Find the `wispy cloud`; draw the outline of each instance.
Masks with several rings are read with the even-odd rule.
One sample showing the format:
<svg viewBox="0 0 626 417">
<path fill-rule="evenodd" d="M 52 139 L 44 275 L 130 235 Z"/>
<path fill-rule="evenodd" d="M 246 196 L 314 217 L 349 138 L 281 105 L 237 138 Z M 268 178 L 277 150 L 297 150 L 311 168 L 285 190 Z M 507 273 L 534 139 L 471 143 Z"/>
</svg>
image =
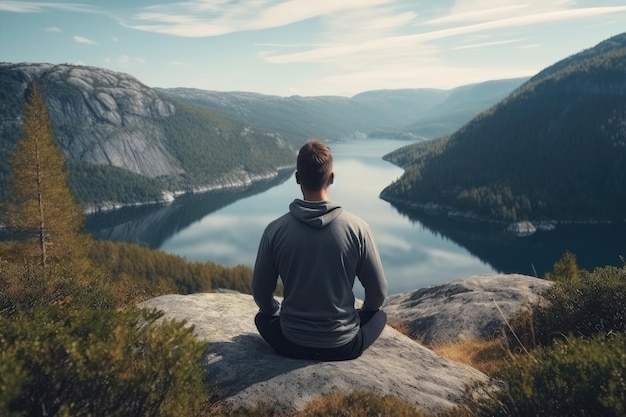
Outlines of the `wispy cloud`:
<svg viewBox="0 0 626 417">
<path fill-rule="evenodd" d="M 88 45 L 95 45 L 98 43 L 94 41 L 85 37 L 79 36 L 74 36 L 73 38 L 75 42 Z"/>
<path fill-rule="evenodd" d="M 425 23 L 431 25 L 437 25 L 449 23 L 453 23 L 475 21 L 482 21 L 484 20 L 498 18 L 522 11 L 524 9 L 528 10 L 528 4 L 515 4 L 517 5 L 512 5 L 489 8 L 482 7 L 477 10 L 457 11 L 459 10 L 454 9 L 447 15 L 426 21 Z"/>
<path fill-rule="evenodd" d="M 178 67 L 189 67 L 193 65 L 191 64 L 186 62 L 180 61 L 170 61 L 170 65 Z"/>
<path fill-rule="evenodd" d="M 474 49 L 475 49 L 492 46 L 508 44 L 521 42 L 523 40 L 519 39 L 514 39 L 510 40 L 495 41 L 479 43 L 459 46 L 452 48 L 453 50 Z"/>
<path fill-rule="evenodd" d="M 13 1 L 0 1 L 0 11 L 8 12 L 23 13 L 33 13 L 40 12 L 43 10 L 38 4 L 21 2 Z"/>
<path fill-rule="evenodd" d="M 138 57 L 134 58 L 126 54 L 123 54 L 113 58 L 108 57 L 103 60 L 107 64 L 113 64 L 124 67 L 133 64 L 143 65 L 146 62 L 144 58 Z"/>
<path fill-rule="evenodd" d="M 236 32 L 282 27 L 290 24 L 345 11 L 364 9 L 382 4 L 393 3 L 395 0 L 319 0 L 315 1 L 305 0 L 290 0 L 277 2 L 268 0 L 220 0 L 212 2 L 197 0 L 184 2 L 146 7 L 137 12 L 125 25 L 131 28 L 145 31 L 161 33 L 184 37 L 205 37 L 216 36 Z"/>
<path fill-rule="evenodd" d="M 41 2 L 8 1 L 0 1 L 0 11 L 20 13 L 39 13 L 52 10 L 60 10 L 78 12 L 95 12 L 99 9 L 89 5 L 74 3 L 63 3 Z"/>
<path fill-rule="evenodd" d="M 56 27 L 48 27 L 44 28 L 44 31 L 49 32 L 59 33 L 62 32 L 60 28 Z"/>
<path fill-rule="evenodd" d="M 524 26 L 570 20 L 593 16 L 606 15 L 626 12 L 626 6 L 618 6 L 614 7 L 600 7 L 565 10 L 508 17 L 497 20 L 493 20 L 418 33 L 374 39 L 368 42 L 352 43 L 338 43 L 334 45 L 281 55 L 268 55 L 266 58 L 269 63 L 317 62 L 326 62 L 337 59 L 344 59 L 355 54 L 383 52 L 392 49 L 416 48 L 425 42 L 457 36 L 498 29 Z"/>
</svg>

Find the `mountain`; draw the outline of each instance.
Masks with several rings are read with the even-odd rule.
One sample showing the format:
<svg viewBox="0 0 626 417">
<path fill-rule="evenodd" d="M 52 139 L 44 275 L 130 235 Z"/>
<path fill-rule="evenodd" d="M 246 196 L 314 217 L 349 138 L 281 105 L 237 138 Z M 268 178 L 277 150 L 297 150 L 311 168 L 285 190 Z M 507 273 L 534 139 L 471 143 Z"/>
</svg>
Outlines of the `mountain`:
<svg viewBox="0 0 626 417">
<path fill-rule="evenodd" d="M 159 89 L 166 96 L 216 110 L 252 125 L 279 132 L 297 146 L 301 144 L 307 139 L 313 137 L 328 141 L 334 141 L 365 137 L 369 132 L 382 129 L 389 129 L 399 125 L 405 125 L 415 120 L 419 114 L 442 102 L 448 95 L 448 91 L 429 89 L 394 90 L 373 91 L 360 94 L 352 98 L 333 96 L 302 97 L 298 96 L 284 97 L 272 96 L 246 92 L 219 92 L 187 88 Z"/>
<path fill-rule="evenodd" d="M 461 211 L 478 217 L 506 221 L 553 219 L 562 220 L 623 220 L 626 209 L 626 76 L 626 33 L 611 38 L 588 50 L 567 58 L 540 72 L 514 91 L 504 100 L 477 116 L 453 134 L 430 142 L 407 146 L 384 157 L 406 168 L 402 177 L 382 191 L 381 197 L 389 201 L 416 207 Z"/>
<path fill-rule="evenodd" d="M 426 138 L 436 138 L 451 134 L 482 111 L 499 102 L 524 83 L 529 78 L 520 78 L 490 81 L 462 86 L 452 89 L 449 96 L 441 103 L 424 113 L 420 119 L 403 130 L 418 136 Z"/>
<path fill-rule="evenodd" d="M 213 109 L 255 126 L 279 132 L 298 146 L 310 137 L 333 141 L 369 136 L 386 137 L 397 137 L 410 139 L 431 138 L 450 133 L 464 122 L 498 101 L 522 83 L 523 79 L 496 81 L 460 87 L 451 90 L 427 89 L 374 90 L 358 94 L 350 98 L 335 96 L 302 97 L 298 96 L 285 97 L 271 96 L 245 92 L 220 92 L 186 88 L 157 89 L 165 96 Z"/>
<path fill-rule="evenodd" d="M 92 67 L 68 65 L 0 63 L 0 159 L 7 162 L 20 136 L 25 93 L 29 84 L 34 81 L 40 85 L 49 107 L 55 138 L 66 157 L 71 187 L 80 202 L 89 205 L 122 204 L 161 200 L 164 193 L 178 193 L 225 186 L 238 186 L 257 179 L 275 177 L 279 169 L 293 166 L 295 150 L 280 134 L 250 126 L 203 107 L 177 101 L 161 95 L 129 75 Z M 10 174 L 8 163 L 0 165 L 0 198 L 5 197 Z"/>
</svg>

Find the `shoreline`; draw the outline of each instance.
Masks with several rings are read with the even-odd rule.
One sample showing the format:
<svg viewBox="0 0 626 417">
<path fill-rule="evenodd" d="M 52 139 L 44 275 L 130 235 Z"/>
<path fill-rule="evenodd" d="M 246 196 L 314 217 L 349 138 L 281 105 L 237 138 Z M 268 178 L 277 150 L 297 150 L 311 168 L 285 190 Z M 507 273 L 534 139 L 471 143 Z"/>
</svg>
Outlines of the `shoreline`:
<svg viewBox="0 0 626 417">
<path fill-rule="evenodd" d="M 213 183 L 202 185 L 196 185 L 186 190 L 174 190 L 176 191 L 164 190 L 162 193 L 162 199 L 130 203 L 108 202 L 104 202 L 89 204 L 85 205 L 83 211 L 86 216 L 100 213 L 104 213 L 130 207 L 138 207 L 156 205 L 167 205 L 171 204 L 179 197 L 187 195 L 201 194 L 216 191 L 229 191 L 244 190 L 257 183 L 265 181 L 269 181 L 277 178 L 286 171 L 295 169 L 295 165 L 276 167 L 274 171 L 263 174 L 252 174 L 242 169 L 230 172 Z"/>
<path fill-rule="evenodd" d="M 518 236 L 529 236 L 538 231 L 550 231 L 555 230 L 558 225 L 593 225 L 623 223 L 626 220 L 616 221 L 591 219 L 585 220 L 560 220 L 554 219 L 534 220 L 508 221 L 493 219 L 482 216 L 472 211 L 464 211 L 456 209 L 450 206 L 442 205 L 433 202 L 425 203 L 416 203 L 388 196 L 381 192 L 379 198 L 393 205 L 404 208 L 411 211 L 417 211 L 427 214 L 443 215 L 453 219 L 464 221 L 485 223 L 499 225 L 503 226 L 505 231 L 509 232 Z"/>
</svg>

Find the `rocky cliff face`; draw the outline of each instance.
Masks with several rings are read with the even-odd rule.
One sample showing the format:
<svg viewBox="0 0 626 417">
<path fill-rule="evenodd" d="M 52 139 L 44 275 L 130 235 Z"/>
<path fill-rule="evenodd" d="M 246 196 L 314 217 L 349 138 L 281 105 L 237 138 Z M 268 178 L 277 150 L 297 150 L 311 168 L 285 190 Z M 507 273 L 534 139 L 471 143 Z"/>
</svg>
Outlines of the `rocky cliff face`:
<svg viewBox="0 0 626 417">
<path fill-rule="evenodd" d="M 151 178 L 182 172 L 180 165 L 164 145 L 165 137 L 162 129 L 155 121 L 174 115 L 175 107 L 162 99 L 152 90 L 129 75 L 96 68 L 43 64 L 0 64 L 4 87 L 8 89 L 18 105 L 23 103 L 26 89 L 31 81 L 37 81 L 45 91 L 56 138 L 67 157 L 95 164 L 106 164 L 125 169 Z"/>
</svg>

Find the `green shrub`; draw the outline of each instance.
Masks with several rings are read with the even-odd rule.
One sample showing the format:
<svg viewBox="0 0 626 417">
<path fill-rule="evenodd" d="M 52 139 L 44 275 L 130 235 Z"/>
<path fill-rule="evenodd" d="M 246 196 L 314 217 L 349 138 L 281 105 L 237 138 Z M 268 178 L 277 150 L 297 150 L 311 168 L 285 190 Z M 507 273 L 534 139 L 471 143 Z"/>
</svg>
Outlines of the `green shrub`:
<svg viewBox="0 0 626 417">
<path fill-rule="evenodd" d="M 112 309 L 74 308 L 58 306 L 38 307 L 30 311 L 0 316 L 0 414 L 10 416 L 186 416 L 197 416 L 211 394 L 202 381 L 202 372 L 199 364 L 206 345 L 194 338 L 191 328 L 182 322 L 164 321 L 159 324 L 160 314 L 136 309 L 121 311 Z"/>
<path fill-rule="evenodd" d="M 589 337 L 597 333 L 607 333 L 613 331 L 622 332 L 626 331 L 626 268 L 619 268 L 609 266 L 596 269 L 592 272 L 581 270 L 580 284 L 568 283 L 557 285 L 548 295 L 549 305 L 536 311 L 535 316 L 538 337 L 543 344 L 548 343 L 552 334 L 559 331 L 565 334 L 573 334 Z"/>
<path fill-rule="evenodd" d="M 207 292 L 218 289 L 229 289 L 245 293 L 251 293 L 250 283 L 253 270 L 246 266 L 227 267 L 210 262 L 191 262 L 179 256 L 127 243 L 97 240 L 91 245 L 90 260 L 95 267 L 105 270 L 114 277 L 112 283 L 119 299 L 124 303 L 136 303 L 155 296 L 171 293 L 187 294 L 197 292 Z"/>
<path fill-rule="evenodd" d="M 578 266 L 576 257 L 573 253 L 566 251 L 559 261 L 554 264 L 553 271 L 545 274 L 545 279 L 558 282 L 577 283 L 580 281 L 580 270 Z"/>
<path fill-rule="evenodd" d="M 516 334 L 528 348 L 538 345 L 547 346 L 556 338 L 562 339 L 570 335 L 587 337 L 591 337 L 596 334 L 626 331 L 626 267 L 605 266 L 596 269 L 592 272 L 580 270 L 577 278 L 569 281 L 559 281 L 544 294 L 546 303 L 534 306 L 531 312 L 523 312 L 511 321 Z M 517 345 L 516 339 L 509 333 L 509 343 L 513 346 Z"/>
<path fill-rule="evenodd" d="M 107 274 L 97 273 L 87 273 L 78 278 L 75 270 L 64 265 L 52 264 L 43 269 L 39 264 L 27 261 L 17 262 L 10 262 L 0 257 L 0 310 L 0 314 L 12 314 L 18 311 L 28 311 L 34 308 L 43 306 L 72 304 L 92 308 L 111 308 L 116 305 L 116 300 L 110 290 L 110 280 Z"/>
<path fill-rule="evenodd" d="M 597 336 L 590 339 L 578 337 L 570 338 L 566 341 L 556 341 L 552 346 L 533 350 L 530 355 L 518 355 L 495 376 L 506 382 L 506 388 L 497 395 L 497 405 L 484 415 L 503 416 L 537 416 L 566 417 L 587 416 L 620 417 L 626 415 L 626 333 Z"/>
</svg>

